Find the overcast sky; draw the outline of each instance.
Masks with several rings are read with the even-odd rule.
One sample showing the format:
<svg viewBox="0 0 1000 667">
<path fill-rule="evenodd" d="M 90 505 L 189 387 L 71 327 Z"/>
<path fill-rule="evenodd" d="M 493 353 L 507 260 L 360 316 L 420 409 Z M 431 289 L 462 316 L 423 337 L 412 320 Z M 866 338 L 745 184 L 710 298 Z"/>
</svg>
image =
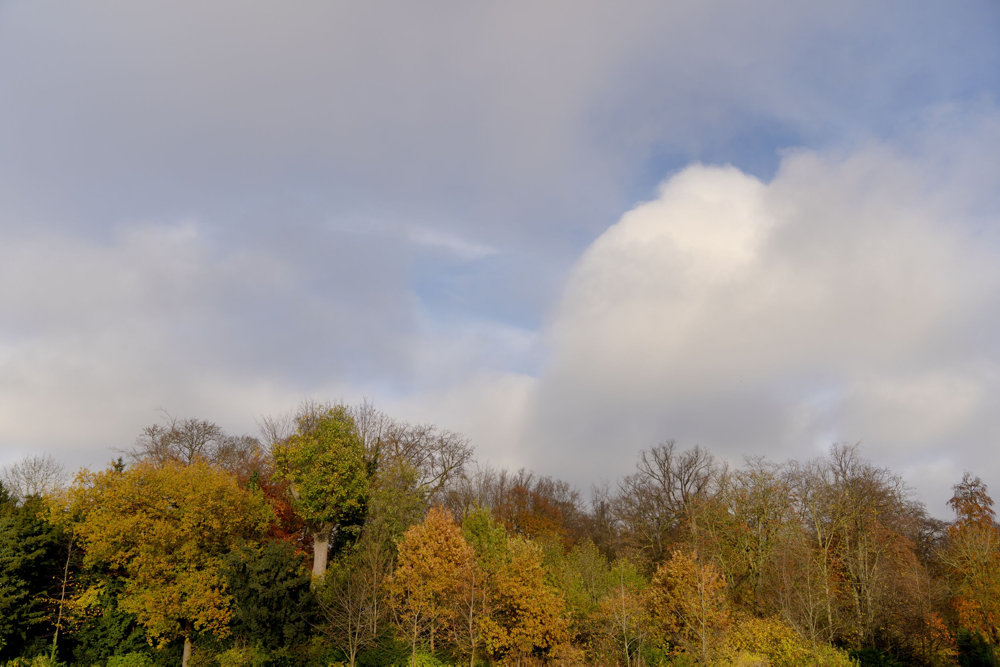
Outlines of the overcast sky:
<svg viewBox="0 0 1000 667">
<path fill-rule="evenodd" d="M 254 432 L 259 416 L 286 413 L 306 398 L 354 403 L 366 397 L 397 417 L 467 433 L 484 463 L 557 475 L 584 488 L 631 471 L 638 451 L 670 438 L 738 463 L 747 455 L 808 460 L 843 442 L 860 442 L 864 456 L 901 474 L 937 514 L 965 469 L 1000 489 L 1000 7 L 995 1 L 675 2 L 52 2 L 0 1 L 0 464 L 42 451 L 76 466 L 101 466 L 163 413 L 214 420 L 231 432 Z"/>
</svg>

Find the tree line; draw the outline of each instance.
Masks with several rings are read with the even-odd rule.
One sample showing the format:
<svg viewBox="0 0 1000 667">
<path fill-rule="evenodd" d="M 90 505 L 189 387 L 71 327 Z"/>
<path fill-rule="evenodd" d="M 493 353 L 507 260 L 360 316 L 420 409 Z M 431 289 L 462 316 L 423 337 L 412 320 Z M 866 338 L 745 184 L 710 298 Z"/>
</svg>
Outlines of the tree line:
<svg viewBox="0 0 1000 667">
<path fill-rule="evenodd" d="M 82 470 L 66 485 L 57 460 L 32 456 L 4 470 L 0 487 L 0 660 L 9 665 L 387 665 L 588 664 L 611 665 L 996 665 L 1000 660 L 1000 532 L 986 484 L 967 473 L 954 487 L 951 523 L 930 517 L 899 476 L 864 459 L 856 446 L 834 445 L 826 456 L 806 462 L 753 459 L 731 468 L 704 449 L 665 442 L 640 453 L 633 473 L 584 497 L 571 485 L 548 476 L 478 467 L 466 438 L 435 426 L 403 424 L 365 403 L 356 406 L 305 404 L 294 417 L 263 420 L 262 437 L 232 436 L 211 421 L 171 419 L 144 429 L 131 448 L 102 471 Z"/>
</svg>

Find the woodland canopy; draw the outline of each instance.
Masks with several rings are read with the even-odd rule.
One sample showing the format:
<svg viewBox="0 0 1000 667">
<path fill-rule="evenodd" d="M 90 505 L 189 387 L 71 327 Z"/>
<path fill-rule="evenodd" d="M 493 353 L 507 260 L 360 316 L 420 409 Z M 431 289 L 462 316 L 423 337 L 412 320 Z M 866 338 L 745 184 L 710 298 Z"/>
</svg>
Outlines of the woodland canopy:
<svg viewBox="0 0 1000 667">
<path fill-rule="evenodd" d="M 0 661 L 10 665 L 442 665 L 446 664 L 753 665 L 991 665 L 1000 662 L 1000 533 L 987 485 L 969 473 L 954 485 L 951 523 L 930 517 L 899 476 L 866 460 L 857 446 L 836 445 L 817 460 L 776 462 L 755 458 L 731 467 L 703 449 L 664 442 L 641 452 L 633 473 L 585 498 L 576 488 L 553 477 L 480 467 L 466 438 L 434 426 L 404 424 L 366 404 L 357 406 L 306 404 L 294 418 L 264 421 L 263 437 L 232 436 L 208 420 L 173 420 L 143 429 L 133 448 L 102 471 L 80 471 L 72 482 L 60 483 L 60 464 L 37 456 L 4 469 L 0 489 Z"/>
</svg>

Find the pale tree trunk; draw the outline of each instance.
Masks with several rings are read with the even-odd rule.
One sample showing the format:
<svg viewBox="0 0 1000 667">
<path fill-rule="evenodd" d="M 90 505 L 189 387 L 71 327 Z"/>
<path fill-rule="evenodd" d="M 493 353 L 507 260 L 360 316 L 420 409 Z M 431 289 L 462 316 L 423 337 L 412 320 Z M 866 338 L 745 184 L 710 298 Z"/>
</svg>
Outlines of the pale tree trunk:
<svg viewBox="0 0 1000 667">
<path fill-rule="evenodd" d="M 319 529 L 313 532 L 313 556 L 312 579 L 311 585 L 313 589 L 324 580 L 327 568 L 330 536 L 332 528 L 330 524 L 324 522 Z"/>
<path fill-rule="evenodd" d="M 182 667 L 187 667 L 191 654 L 192 647 L 190 639 L 188 636 L 185 636 L 182 657 Z"/>
<path fill-rule="evenodd" d="M 414 614 L 413 632 L 411 645 L 412 649 L 411 656 L 411 667 L 416 667 L 416 652 L 418 636 L 418 617 Z"/>
</svg>

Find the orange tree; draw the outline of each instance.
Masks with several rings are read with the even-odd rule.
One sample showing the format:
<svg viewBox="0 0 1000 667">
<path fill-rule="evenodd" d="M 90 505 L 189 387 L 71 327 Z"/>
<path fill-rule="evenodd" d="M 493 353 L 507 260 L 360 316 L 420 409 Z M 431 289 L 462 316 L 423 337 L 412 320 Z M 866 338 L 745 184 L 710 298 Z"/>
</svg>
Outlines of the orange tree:
<svg viewBox="0 0 1000 667">
<path fill-rule="evenodd" d="M 86 472 L 79 476 L 69 495 L 75 533 L 84 550 L 84 567 L 105 568 L 124 577 L 125 585 L 117 600 L 119 608 L 134 615 L 152 640 L 162 645 L 177 639 L 184 639 L 184 664 L 190 656 L 192 634 L 197 631 L 226 636 L 231 615 L 231 604 L 222 570 L 222 558 L 240 545 L 263 534 L 274 517 L 261 493 L 241 487 L 232 476 L 198 459 L 189 466 L 170 461 L 158 467 L 145 462 L 128 469 L 111 469 L 97 474 Z"/>
<path fill-rule="evenodd" d="M 398 544 L 397 566 L 388 583 L 392 603 L 400 630 L 406 634 L 411 645 L 411 661 L 415 664 L 418 646 L 423 636 L 427 635 L 433 653 L 435 635 L 439 630 L 453 626 L 457 621 L 463 595 L 468 583 L 475 580 L 475 554 L 465 539 L 460 528 L 446 511 L 439 507 L 432 507 L 422 523 L 409 527 Z"/>
<path fill-rule="evenodd" d="M 948 568 L 955 595 L 953 604 L 962 626 L 980 634 L 991 644 L 1000 643 L 1000 528 L 996 523 L 992 498 L 988 495 L 986 486 L 981 480 L 966 473 L 962 481 L 954 487 L 954 495 L 948 503 L 956 513 L 957 519 L 948 529 L 948 544 L 944 554 L 944 560 Z"/>
</svg>

